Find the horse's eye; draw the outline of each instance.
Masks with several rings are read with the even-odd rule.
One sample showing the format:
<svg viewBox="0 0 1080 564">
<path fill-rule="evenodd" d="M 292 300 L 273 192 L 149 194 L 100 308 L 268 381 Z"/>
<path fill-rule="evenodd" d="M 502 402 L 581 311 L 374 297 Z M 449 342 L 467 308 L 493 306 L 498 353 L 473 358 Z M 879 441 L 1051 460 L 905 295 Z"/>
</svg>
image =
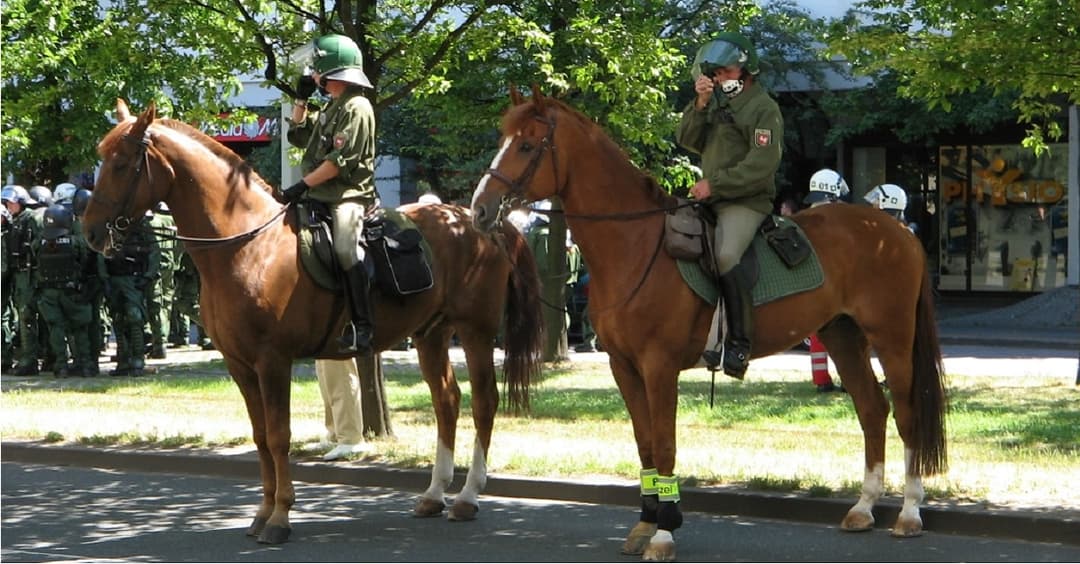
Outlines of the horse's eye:
<svg viewBox="0 0 1080 564">
<path fill-rule="evenodd" d="M 124 160 L 115 160 L 112 166 L 113 170 L 117 172 L 122 172 L 128 168 L 128 163 Z"/>
<path fill-rule="evenodd" d="M 525 141 L 521 143 L 519 150 L 521 152 L 530 152 L 533 150 L 533 146 L 530 142 L 526 141 Z"/>
</svg>

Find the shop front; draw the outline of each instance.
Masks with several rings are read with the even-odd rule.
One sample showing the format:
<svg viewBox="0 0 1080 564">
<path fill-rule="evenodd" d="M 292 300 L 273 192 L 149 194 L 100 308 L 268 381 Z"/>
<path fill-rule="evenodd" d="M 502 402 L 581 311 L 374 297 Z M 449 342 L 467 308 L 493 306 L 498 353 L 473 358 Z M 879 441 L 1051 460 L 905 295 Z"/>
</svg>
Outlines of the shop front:
<svg viewBox="0 0 1080 564">
<path fill-rule="evenodd" d="M 939 225 L 938 290 L 1002 292 L 1041 292 L 1066 285 L 1069 230 L 1068 195 L 1068 144 L 1052 144 L 1039 157 L 1022 145 L 978 145 L 942 146 L 939 150 L 939 205 L 937 214 Z"/>
</svg>

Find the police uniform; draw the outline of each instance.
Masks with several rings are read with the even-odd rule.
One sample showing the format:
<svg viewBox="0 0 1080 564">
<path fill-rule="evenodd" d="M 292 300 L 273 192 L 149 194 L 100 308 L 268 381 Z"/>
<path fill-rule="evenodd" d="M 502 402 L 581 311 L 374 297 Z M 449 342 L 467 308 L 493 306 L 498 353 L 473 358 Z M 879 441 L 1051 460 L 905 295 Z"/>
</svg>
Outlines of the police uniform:
<svg viewBox="0 0 1080 564">
<path fill-rule="evenodd" d="M 144 330 L 146 315 L 145 291 L 157 275 L 160 264 L 160 251 L 155 237 L 150 229 L 148 219 L 144 216 L 138 223 L 133 225 L 121 248 L 105 260 L 106 284 L 109 308 L 117 343 L 117 367 L 110 375 L 141 375 L 145 366 L 145 345 Z"/>
<path fill-rule="evenodd" d="M 753 47 L 745 37 L 734 33 L 722 33 L 699 50 L 694 63 L 694 73 L 714 81 L 720 70 L 738 65 L 741 78 L 726 80 L 714 90 L 712 98 L 699 110 L 695 99 L 684 109 L 676 134 L 676 140 L 681 146 L 701 156 L 701 167 L 709 188 L 708 202 L 717 217 L 714 255 L 726 312 L 727 328 L 722 358 L 719 351 L 707 351 L 702 355 L 711 370 L 723 365 L 725 373 L 741 379 L 749 362 L 753 330 L 751 281 L 742 279 L 740 270 L 733 270 L 750 244 L 761 222 L 771 213 L 776 192 L 775 177 L 782 157 L 783 119 L 778 105 L 761 86 L 752 80 L 746 85 L 747 76 L 758 73 L 758 61 Z M 734 83 L 731 90 L 726 92 L 728 82 Z"/>
<path fill-rule="evenodd" d="M 19 341 L 18 364 L 14 371 L 15 375 L 36 375 L 39 371 L 38 357 L 40 352 L 41 329 L 37 299 L 36 251 L 40 244 L 43 225 L 44 208 L 25 208 L 15 217 L 13 243 L 14 241 L 13 264 L 15 270 L 14 291 L 14 302 L 18 317 L 18 337 Z"/>
<path fill-rule="evenodd" d="M 13 232 L 12 217 L 6 206 L 0 210 L 2 214 L 0 234 L 0 268 L 2 272 L 2 289 L 0 293 L 2 304 L 2 369 L 5 374 L 15 367 L 15 337 L 17 318 L 13 300 L 14 278 L 13 257 L 8 253 L 13 247 Z"/>
<path fill-rule="evenodd" d="M 39 306 L 42 318 L 49 327 L 49 343 L 54 359 L 52 369 L 55 376 L 66 376 L 70 374 L 89 376 L 94 374 L 88 327 L 92 319 L 92 307 L 84 288 L 84 275 L 87 264 L 96 263 L 96 255 L 91 251 L 80 233 L 73 230 L 73 218 L 70 210 L 55 205 L 46 210 L 42 242 L 37 257 L 37 267 L 40 290 Z M 74 361 L 72 366 L 68 368 L 69 348 Z"/>
<path fill-rule="evenodd" d="M 166 358 L 165 346 L 170 329 L 170 318 L 175 286 L 175 271 L 177 267 L 178 246 L 175 239 L 176 233 L 175 223 L 170 213 L 159 210 L 150 217 L 149 223 L 158 242 L 159 262 L 159 271 L 152 283 L 147 285 L 145 295 L 151 340 L 150 358 L 161 359 Z"/>
</svg>

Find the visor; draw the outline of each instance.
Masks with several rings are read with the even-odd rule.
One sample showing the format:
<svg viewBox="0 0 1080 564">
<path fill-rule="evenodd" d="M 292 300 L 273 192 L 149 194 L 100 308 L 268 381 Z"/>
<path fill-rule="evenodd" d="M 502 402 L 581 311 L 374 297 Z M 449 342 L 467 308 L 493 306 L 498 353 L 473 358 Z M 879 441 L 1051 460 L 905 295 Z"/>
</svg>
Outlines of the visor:
<svg viewBox="0 0 1080 564">
<path fill-rule="evenodd" d="M 691 68 L 691 75 L 695 80 L 702 75 L 711 77 L 714 71 L 719 68 L 737 64 L 743 66 L 749 56 L 736 45 L 727 41 L 719 40 L 714 40 L 701 47 L 698 51 Z"/>
<path fill-rule="evenodd" d="M 366 87 L 372 87 L 371 83 L 362 70 L 358 68 L 345 68 L 330 71 L 324 75 L 320 75 L 320 80 L 335 80 Z"/>
</svg>

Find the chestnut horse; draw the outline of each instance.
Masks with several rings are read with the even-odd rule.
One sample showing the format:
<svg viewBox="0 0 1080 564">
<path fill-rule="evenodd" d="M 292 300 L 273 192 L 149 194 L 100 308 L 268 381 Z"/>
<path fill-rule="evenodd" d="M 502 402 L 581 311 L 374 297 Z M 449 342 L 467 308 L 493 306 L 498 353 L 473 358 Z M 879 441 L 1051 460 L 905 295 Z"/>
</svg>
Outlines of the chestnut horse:
<svg viewBox="0 0 1080 564">
<path fill-rule="evenodd" d="M 336 351 L 336 340 L 346 320 L 343 295 L 321 288 L 300 264 L 297 220 L 272 196 L 272 190 L 239 156 L 196 129 L 179 121 L 156 118 L 153 104 L 136 118 L 121 99 L 117 101 L 117 125 L 100 141 L 101 173 L 82 222 L 88 244 L 108 255 L 135 219 L 160 200 L 167 203 L 200 274 L 202 321 L 244 398 L 260 460 L 263 499 L 247 532 L 263 543 L 283 543 L 290 534 L 289 512 L 295 497 L 289 468 L 291 367 L 295 358 L 348 358 Z M 467 209 L 448 205 L 411 205 L 400 208 L 421 229 L 433 255 L 434 288 L 403 300 L 375 295 L 375 349 L 381 352 L 412 335 L 423 377 L 430 389 L 438 426 L 437 453 L 430 486 L 413 511 L 422 516 L 439 515 L 444 508 L 444 492 L 453 478 L 455 436 L 461 394 L 447 353 L 451 337 L 457 333 L 468 361 L 476 439 L 467 480 L 448 515 L 451 519 L 474 519 L 487 473 L 486 460 L 499 399 L 493 355 L 494 343 L 505 315 L 505 357 L 503 369 L 510 406 L 527 407 L 530 380 L 540 371 L 541 328 L 536 267 L 524 238 L 508 222 L 489 235 L 475 229 Z"/>
<path fill-rule="evenodd" d="M 506 210 L 522 202 L 559 196 L 567 222 L 590 270 L 590 316 L 630 415 L 642 469 L 642 514 L 623 545 L 623 551 L 651 560 L 673 560 L 676 554 L 672 533 L 682 522 L 675 476 L 677 381 L 680 371 L 696 366 L 704 349 L 715 307 L 698 296 L 681 278 L 675 260 L 658 250 L 664 231 L 664 211 L 677 205 L 595 123 L 562 102 L 543 96 L 535 87 L 530 101 L 512 89 L 512 105 L 503 116 L 501 147 L 472 197 L 473 216 L 479 228 L 495 228 Z M 871 510 L 883 491 L 886 419 L 890 409 L 871 367 L 871 348 L 884 368 L 899 434 L 905 445 L 904 502 L 892 534 L 903 537 L 921 535 L 922 477 L 945 470 L 944 412 L 946 407 L 940 351 L 925 255 L 919 241 L 893 218 L 865 205 L 830 205 L 804 211 L 794 217 L 816 248 L 824 273 L 823 286 L 755 307 L 754 358 L 785 351 L 815 331 L 827 347 L 854 404 L 864 434 L 865 470 L 861 497 L 842 520 L 841 527 L 847 531 L 870 530 L 875 523 Z"/>
</svg>

